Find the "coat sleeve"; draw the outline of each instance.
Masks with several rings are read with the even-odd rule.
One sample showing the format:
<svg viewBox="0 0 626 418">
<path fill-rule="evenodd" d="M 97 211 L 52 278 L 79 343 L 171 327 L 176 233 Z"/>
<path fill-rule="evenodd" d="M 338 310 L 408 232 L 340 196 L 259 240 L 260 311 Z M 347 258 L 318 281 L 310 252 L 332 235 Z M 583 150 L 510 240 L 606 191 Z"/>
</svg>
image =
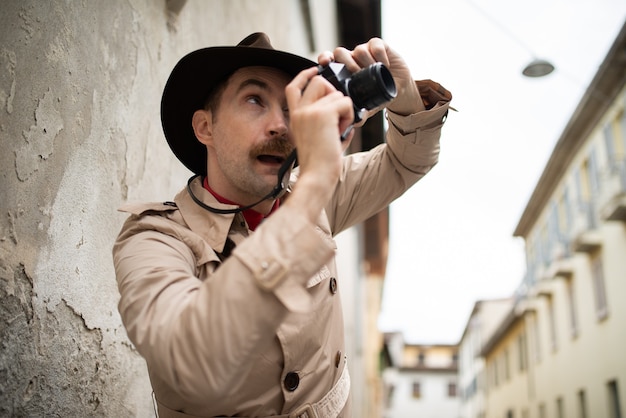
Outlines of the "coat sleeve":
<svg viewBox="0 0 626 418">
<path fill-rule="evenodd" d="M 345 158 L 342 174 L 332 201 L 327 209 L 332 230 L 334 235 L 370 217 L 386 207 L 430 171 L 438 161 L 440 136 L 442 127 L 447 117 L 451 95 L 444 87 L 430 80 L 416 82 L 426 110 L 412 115 L 402 116 L 387 110 L 388 129 L 386 135 L 386 143 L 382 144 L 370 151 L 352 154 Z"/>
<path fill-rule="evenodd" d="M 241 242 L 231 256 L 215 271 L 206 271 L 203 266 L 210 265 L 198 249 L 201 245 L 209 246 L 200 237 L 166 217 L 158 216 L 141 217 L 133 216 L 127 221 L 112 251 L 120 295 L 119 309 L 130 339 L 147 362 L 151 373 L 156 375 L 184 399 L 215 397 L 216 401 L 245 384 L 245 377 L 254 366 L 253 361 L 273 343 L 278 326 L 290 311 L 306 312 L 310 305 L 305 287 L 307 281 L 334 255 L 334 242 L 285 206 L 262 224 L 255 233 Z M 215 254 L 207 247 L 207 253 Z"/>
</svg>

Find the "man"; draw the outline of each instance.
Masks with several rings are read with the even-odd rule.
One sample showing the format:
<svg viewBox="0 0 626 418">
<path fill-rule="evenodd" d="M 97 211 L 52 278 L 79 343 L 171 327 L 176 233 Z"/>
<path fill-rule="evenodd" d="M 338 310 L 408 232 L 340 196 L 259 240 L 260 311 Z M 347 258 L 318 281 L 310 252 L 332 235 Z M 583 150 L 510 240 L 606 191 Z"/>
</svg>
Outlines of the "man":
<svg viewBox="0 0 626 418">
<path fill-rule="evenodd" d="M 352 101 L 319 74 L 315 62 L 273 49 L 266 34 L 252 34 L 236 46 L 200 49 L 184 57 L 173 70 L 164 91 L 161 111 L 165 137 L 176 156 L 196 175 L 172 202 L 130 205 L 123 209 L 131 213 L 112 250 L 121 298 L 119 308 L 130 339 L 146 360 L 160 417 L 212 416 L 350 417 L 349 378 L 346 364 L 342 315 L 334 257 L 336 247 L 332 236 L 380 211 L 430 170 L 437 160 L 440 132 L 452 96 L 435 82 L 414 82 L 404 61 L 381 39 L 373 39 L 351 51 L 341 48 L 319 55 L 321 66 L 333 61 L 344 64 L 352 73 L 379 61 L 391 70 L 399 95 L 386 107 L 390 127 L 386 143 L 369 152 L 341 156 L 353 133 L 340 142 L 340 134 L 347 132 L 355 117 Z M 281 185 L 290 173 L 289 156 L 297 149 L 298 167 L 291 172 L 286 194 Z"/>
</svg>

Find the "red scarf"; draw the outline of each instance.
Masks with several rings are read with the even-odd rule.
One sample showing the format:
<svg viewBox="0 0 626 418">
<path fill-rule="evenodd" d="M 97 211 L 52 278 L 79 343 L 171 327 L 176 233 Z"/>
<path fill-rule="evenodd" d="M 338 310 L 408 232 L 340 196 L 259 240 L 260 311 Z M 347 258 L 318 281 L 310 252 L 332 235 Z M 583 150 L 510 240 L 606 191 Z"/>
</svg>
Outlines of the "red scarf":
<svg viewBox="0 0 626 418">
<path fill-rule="evenodd" d="M 250 230 L 254 231 L 266 217 L 270 216 L 279 206 L 279 200 L 277 199 L 274 204 L 267 216 L 264 215 L 252 209 L 248 209 L 243 211 L 242 213 L 247 223 Z M 211 189 L 208 183 L 208 179 L 206 176 L 203 181 L 203 187 L 215 197 L 220 203 L 241 206 L 237 203 L 231 201 L 221 196 Z"/>
</svg>

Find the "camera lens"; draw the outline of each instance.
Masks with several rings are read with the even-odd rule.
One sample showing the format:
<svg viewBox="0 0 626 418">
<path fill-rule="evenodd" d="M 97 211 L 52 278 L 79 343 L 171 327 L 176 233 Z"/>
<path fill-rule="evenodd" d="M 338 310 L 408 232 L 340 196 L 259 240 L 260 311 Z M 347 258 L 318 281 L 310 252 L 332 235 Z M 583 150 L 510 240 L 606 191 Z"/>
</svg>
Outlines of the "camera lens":
<svg viewBox="0 0 626 418">
<path fill-rule="evenodd" d="M 397 92 L 395 84 L 392 76 L 388 69 L 381 63 L 375 63 L 353 74 L 347 87 L 349 95 L 353 101 L 356 108 L 371 110 L 387 102 L 396 97 Z"/>
</svg>

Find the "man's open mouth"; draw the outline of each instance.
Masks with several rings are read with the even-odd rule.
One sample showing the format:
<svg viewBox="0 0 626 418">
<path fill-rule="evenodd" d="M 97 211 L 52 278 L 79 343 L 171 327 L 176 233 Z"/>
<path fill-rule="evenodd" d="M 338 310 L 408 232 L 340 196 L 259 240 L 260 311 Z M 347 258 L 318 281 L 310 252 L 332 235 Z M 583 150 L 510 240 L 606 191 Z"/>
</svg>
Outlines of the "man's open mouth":
<svg viewBox="0 0 626 418">
<path fill-rule="evenodd" d="M 261 162 L 267 164 L 281 164 L 285 161 L 285 157 L 279 156 L 263 154 L 264 155 L 260 155 L 256 158 Z"/>
</svg>

